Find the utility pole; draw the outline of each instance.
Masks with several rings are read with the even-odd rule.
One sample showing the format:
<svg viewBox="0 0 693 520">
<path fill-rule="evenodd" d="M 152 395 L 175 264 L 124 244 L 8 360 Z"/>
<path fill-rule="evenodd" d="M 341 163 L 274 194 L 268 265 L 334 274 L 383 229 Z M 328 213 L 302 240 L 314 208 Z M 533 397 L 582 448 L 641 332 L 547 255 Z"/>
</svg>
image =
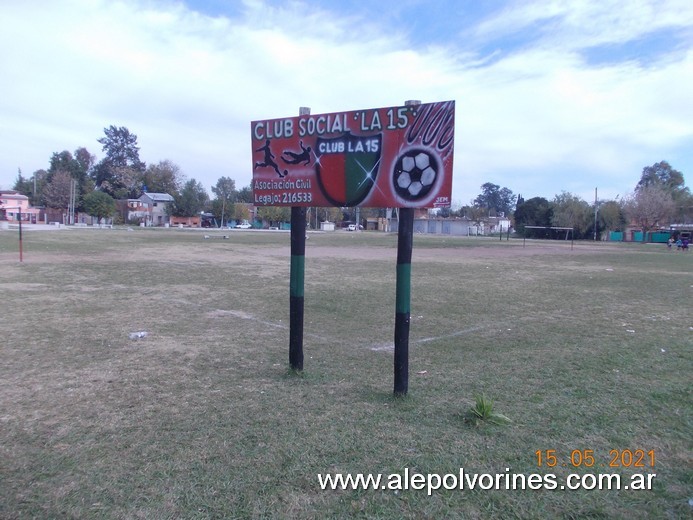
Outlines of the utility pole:
<svg viewBox="0 0 693 520">
<path fill-rule="evenodd" d="M 597 222 L 598 204 L 597 191 L 597 187 L 595 187 L 595 200 L 594 221 L 594 241 L 597 241 Z"/>
</svg>

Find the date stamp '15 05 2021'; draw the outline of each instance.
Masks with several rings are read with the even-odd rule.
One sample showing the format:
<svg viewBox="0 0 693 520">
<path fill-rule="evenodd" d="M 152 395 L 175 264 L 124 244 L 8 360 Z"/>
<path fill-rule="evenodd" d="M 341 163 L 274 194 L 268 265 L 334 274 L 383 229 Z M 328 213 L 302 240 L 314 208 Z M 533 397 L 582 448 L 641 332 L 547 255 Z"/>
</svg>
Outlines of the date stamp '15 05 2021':
<svg viewBox="0 0 693 520">
<path fill-rule="evenodd" d="M 562 453 L 555 449 L 535 450 L 536 461 L 538 467 L 570 467 L 574 468 L 583 467 L 587 468 L 596 467 L 623 468 L 655 468 L 655 450 L 633 449 L 613 449 L 609 451 L 607 456 L 596 454 L 594 449 L 574 449 L 569 452 Z"/>
</svg>

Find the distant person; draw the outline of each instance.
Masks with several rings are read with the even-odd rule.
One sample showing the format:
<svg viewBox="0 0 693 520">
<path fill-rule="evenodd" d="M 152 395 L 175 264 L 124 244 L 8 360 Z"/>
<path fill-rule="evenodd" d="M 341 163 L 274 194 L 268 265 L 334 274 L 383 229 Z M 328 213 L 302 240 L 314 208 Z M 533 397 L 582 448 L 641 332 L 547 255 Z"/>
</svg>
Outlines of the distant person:
<svg viewBox="0 0 693 520">
<path fill-rule="evenodd" d="M 681 238 L 678 238 L 675 243 L 676 247 L 677 245 L 677 250 L 681 250 L 683 243 Z"/>
<path fill-rule="evenodd" d="M 682 251 L 687 252 L 689 247 L 689 240 L 688 238 L 684 238 L 682 241 L 682 245 L 681 247 Z"/>
<path fill-rule="evenodd" d="M 667 242 L 667 246 L 670 251 L 674 242 L 674 241 L 673 237 L 670 237 Z"/>
</svg>

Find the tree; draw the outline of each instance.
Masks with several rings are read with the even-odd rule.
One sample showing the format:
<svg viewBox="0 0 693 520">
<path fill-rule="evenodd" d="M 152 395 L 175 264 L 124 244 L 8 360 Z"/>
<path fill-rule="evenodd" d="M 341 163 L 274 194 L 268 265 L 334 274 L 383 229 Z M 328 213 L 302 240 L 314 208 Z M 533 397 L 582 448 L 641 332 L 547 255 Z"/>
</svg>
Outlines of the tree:
<svg viewBox="0 0 693 520">
<path fill-rule="evenodd" d="M 573 228 L 573 232 L 577 238 L 585 238 L 591 228 L 593 228 L 593 210 L 588 203 L 579 197 L 568 192 L 563 191 L 560 195 L 556 195 L 552 202 L 552 208 L 551 225 L 558 227 L 568 227 Z"/>
<path fill-rule="evenodd" d="M 106 157 L 99 162 L 93 170 L 92 175 L 97 187 L 116 198 L 138 198 L 142 193 L 142 176 L 147 165 L 139 159 L 139 148 L 137 144 L 137 136 L 130 133 L 126 127 L 116 127 L 112 125 L 104 130 L 106 136 L 97 140 L 102 146 L 102 150 L 106 153 Z"/>
<path fill-rule="evenodd" d="M 235 201 L 237 192 L 235 186 L 235 181 L 229 177 L 220 177 L 217 182 L 216 185 L 212 187 L 212 191 L 216 196 L 213 206 L 214 215 L 220 219 L 220 226 L 223 226 L 224 218 L 227 213 L 233 213 L 233 202 Z M 219 209 L 219 214 L 216 213 Z"/>
<path fill-rule="evenodd" d="M 473 202 L 474 206 L 488 209 L 487 217 L 492 213 L 499 214 L 510 215 L 513 210 L 515 202 L 515 196 L 511 190 L 507 188 L 502 188 L 498 185 L 488 182 L 481 185 L 482 193 L 475 198 Z"/>
<path fill-rule="evenodd" d="M 315 213 L 311 216 L 311 220 L 315 221 L 316 215 L 318 220 L 318 221 L 327 222 L 335 222 L 343 220 L 344 216 L 341 208 L 337 207 L 329 206 L 331 207 L 319 207 L 311 208 L 312 211 L 314 209 Z M 315 225 L 319 228 L 319 223 Z"/>
<path fill-rule="evenodd" d="M 153 193 L 166 193 L 173 196 L 181 191 L 183 180 L 183 176 L 178 165 L 168 160 L 163 160 L 156 164 L 150 164 L 142 175 L 142 188 L 148 192 Z"/>
<path fill-rule="evenodd" d="M 246 203 L 253 203 L 253 196 L 251 186 L 244 186 L 237 194 L 236 201 Z"/>
<path fill-rule="evenodd" d="M 516 207 L 514 216 L 515 222 L 515 228 L 518 233 L 526 237 L 534 236 L 533 230 L 526 230 L 524 226 L 542 226 L 544 227 L 551 226 L 552 208 L 548 200 L 542 197 L 535 197 L 524 201 Z"/>
<path fill-rule="evenodd" d="M 33 187 L 32 180 L 25 178 L 22 174 L 21 169 L 18 169 L 18 174 L 12 189 L 24 195 L 25 195 L 31 199 L 33 194 Z"/>
<path fill-rule="evenodd" d="M 115 201 L 111 196 L 104 192 L 98 191 L 94 191 L 86 195 L 85 195 L 83 203 L 85 211 L 90 215 L 98 218 L 99 219 L 112 217 L 116 210 L 116 205 Z"/>
<path fill-rule="evenodd" d="M 280 206 L 263 206 L 258 209 L 258 217 L 269 222 L 272 225 L 290 221 L 291 215 L 290 207 Z"/>
<path fill-rule="evenodd" d="M 78 179 L 82 182 L 84 182 L 94 166 L 96 162 L 96 157 L 90 153 L 83 146 L 74 151 L 74 160 L 77 166 L 76 170 Z"/>
<path fill-rule="evenodd" d="M 643 188 L 654 186 L 660 186 L 673 195 L 676 191 L 686 189 L 683 174 L 672 168 L 670 164 L 666 161 L 662 161 L 651 166 L 644 167 L 642 173 L 641 178 L 636 187 L 636 192 Z"/>
<path fill-rule="evenodd" d="M 24 193 L 26 195 L 30 197 L 30 203 L 34 206 L 44 205 L 45 201 L 43 196 L 48 177 L 48 171 L 41 169 L 34 172 L 31 178 L 31 195 Z"/>
<path fill-rule="evenodd" d="M 194 179 L 189 179 L 184 185 L 179 194 L 173 195 L 174 199 L 171 208 L 171 214 L 175 216 L 188 217 L 197 216 L 205 207 L 209 200 L 208 195 L 203 186 Z"/>
<path fill-rule="evenodd" d="M 641 226 L 643 233 L 643 241 L 647 241 L 647 233 L 667 224 L 674 214 L 676 210 L 676 206 L 670 192 L 664 186 L 658 185 L 651 185 L 638 188 L 631 196 L 627 198 L 624 206 L 627 216 L 634 222 Z"/>
<path fill-rule="evenodd" d="M 690 208 L 692 199 L 690 188 L 688 188 L 681 172 L 672 168 L 670 164 L 666 161 L 661 161 L 650 166 L 643 168 L 639 183 L 635 188 L 635 191 L 652 186 L 658 186 L 670 193 L 679 213 L 676 218 L 685 218 L 687 212 L 685 210 Z M 684 210 L 682 215 L 680 210 Z"/>
<path fill-rule="evenodd" d="M 106 154 L 106 159 L 112 166 L 119 167 L 127 167 L 139 172 L 144 172 L 146 164 L 139 159 L 139 148 L 137 145 L 137 136 L 133 134 L 125 127 L 116 127 L 112 125 L 104 129 L 105 137 L 101 138 L 96 141 L 102 144 L 102 149 Z"/>
<path fill-rule="evenodd" d="M 54 174 L 61 171 L 69 173 L 70 177 L 76 181 L 76 209 L 84 209 L 81 202 L 84 195 L 94 190 L 94 184 L 89 175 L 91 169 L 95 161 L 95 157 L 90 154 L 84 147 L 77 149 L 73 154 L 66 150 L 59 152 L 54 152 L 49 161 L 49 168 L 47 174 L 47 182 L 51 181 Z"/>
<path fill-rule="evenodd" d="M 250 212 L 246 204 L 245 203 L 241 204 L 234 204 L 233 213 L 233 217 L 232 217 L 235 221 L 239 221 L 250 220 Z"/>
<path fill-rule="evenodd" d="M 674 201 L 676 208 L 676 212 L 673 218 L 677 223 L 686 224 L 693 222 L 693 194 L 689 193 L 683 193 L 676 197 Z"/>
<path fill-rule="evenodd" d="M 50 181 L 50 176 L 57 171 L 64 171 L 69 173 L 71 177 L 77 180 L 83 179 L 87 174 L 90 167 L 90 160 L 86 158 L 87 164 L 77 160 L 74 157 L 69 151 L 65 150 L 61 152 L 54 152 L 49 161 L 49 167 L 48 172 Z M 88 154 L 85 149 L 81 149 Z"/>
<path fill-rule="evenodd" d="M 615 201 L 608 201 L 603 203 L 599 206 L 598 217 L 599 228 L 609 231 L 622 231 L 626 225 L 626 220 L 622 205 Z"/>
<path fill-rule="evenodd" d="M 636 187 L 635 192 L 647 187 L 657 186 L 662 188 L 670 194 L 674 202 L 676 209 L 675 214 L 671 216 L 680 223 L 687 223 L 691 215 L 691 210 L 693 210 L 693 196 L 687 186 L 686 188 L 684 177 L 680 171 L 676 170 L 666 161 L 662 161 L 643 168 L 641 178 Z"/>
<path fill-rule="evenodd" d="M 43 194 L 45 205 L 50 208 L 66 210 L 70 203 L 70 195 L 73 180 L 70 174 L 66 171 L 58 170 L 52 175 L 52 179 L 46 184 Z"/>
<path fill-rule="evenodd" d="M 466 218 L 470 220 L 476 225 L 477 229 L 477 235 L 479 229 L 482 225 L 482 223 L 487 216 L 488 218 L 488 210 L 486 207 L 474 205 L 469 206 L 463 206 L 459 211 L 460 216 Z"/>
</svg>

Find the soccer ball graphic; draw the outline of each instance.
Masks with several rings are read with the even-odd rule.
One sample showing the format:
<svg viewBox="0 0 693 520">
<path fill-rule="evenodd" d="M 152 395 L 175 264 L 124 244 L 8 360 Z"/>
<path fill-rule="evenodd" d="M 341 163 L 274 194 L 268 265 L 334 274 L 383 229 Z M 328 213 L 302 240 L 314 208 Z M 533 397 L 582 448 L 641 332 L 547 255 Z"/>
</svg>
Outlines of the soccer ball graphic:
<svg viewBox="0 0 693 520">
<path fill-rule="evenodd" d="M 406 200 L 414 201 L 422 199 L 428 195 L 436 181 L 438 174 L 438 164 L 436 158 L 427 151 L 420 149 L 412 149 L 407 151 L 399 157 L 395 164 L 393 175 L 394 187 L 397 194 Z"/>
</svg>

